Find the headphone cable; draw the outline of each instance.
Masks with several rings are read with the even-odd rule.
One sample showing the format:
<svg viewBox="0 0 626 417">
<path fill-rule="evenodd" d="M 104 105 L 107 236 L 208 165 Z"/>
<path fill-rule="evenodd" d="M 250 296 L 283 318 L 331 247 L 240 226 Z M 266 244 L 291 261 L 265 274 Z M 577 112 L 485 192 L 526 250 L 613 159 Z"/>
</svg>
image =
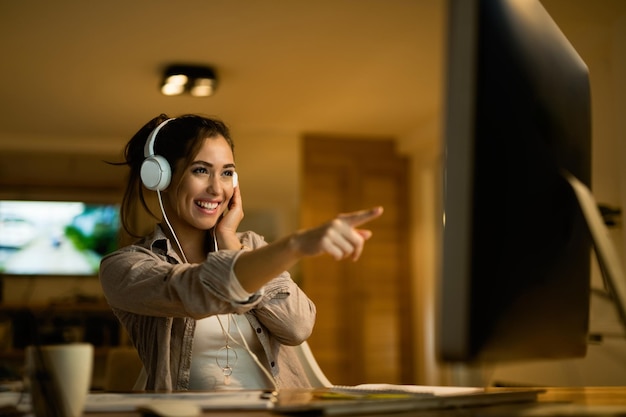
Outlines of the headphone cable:
<svg viewBox="0 0 626 417">
<path fill-rule="evenodd" d="M 161 195 L 160 190 L 157 190 L 157 195 L 161 211 L 164 219 L 176 243 L 184 262 L 185 263 L 189 263 L 188 262 L 183 249 L 171 224 L 164 209 Z"/>
<path fill-rule="evenodd" d="M 236 320 L 232 320 L 234 321 L 238 332 L 243 341 L 243 345 L 234 339 L 232 341 L 244 349 L 252 358 L 255 363 L 268 378 L 276 390 L 278 389 L 275 379 L 261 363 L 256 354 L 249 347 Z M 165 221 L 178 247 L 182 257 L 185 263 L 188 263 L 182 247 L 172 226 L 167 216 L 163 206 L 161 194 L 159 190 L 157 190 L 158 201 Z M 214 250 L 218 252 L 218 246 L 215 231 L 213 229 L 212 234 L 214 245 Z M 225 331 L 220 320 L 219 322 L 219 317 L 216 316 L 219 323 L 222 328 L 222 331 Z"/>
</svg>

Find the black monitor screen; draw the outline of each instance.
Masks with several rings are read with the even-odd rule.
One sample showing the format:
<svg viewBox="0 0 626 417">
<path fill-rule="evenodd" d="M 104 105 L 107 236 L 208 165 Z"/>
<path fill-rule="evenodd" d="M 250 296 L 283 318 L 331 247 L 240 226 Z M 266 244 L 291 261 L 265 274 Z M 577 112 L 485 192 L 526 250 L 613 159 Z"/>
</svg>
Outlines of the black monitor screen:
<svg viewBox="0 0 626 417">
<path fill-rule="evenodd" d="M 538 0 L 451 0 L 450 5 L 448 72 L 445 132 L 444 205 L 443 249 L 438 353 L 444 361 L 489 362 L 543 358 L 581 357 L 586 353 L 589 306 L 591 238 L 574 192 L 562 174 L 565 170 L 590 187 L 591 145 L 590 89 L 587 67 Z"/>
</svg>

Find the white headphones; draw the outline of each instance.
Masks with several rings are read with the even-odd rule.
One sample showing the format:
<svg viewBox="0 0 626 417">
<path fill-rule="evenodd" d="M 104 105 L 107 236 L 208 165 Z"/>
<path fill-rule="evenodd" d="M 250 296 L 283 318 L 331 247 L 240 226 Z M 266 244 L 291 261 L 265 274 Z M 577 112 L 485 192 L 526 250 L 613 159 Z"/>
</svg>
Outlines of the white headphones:
<svg viewBox="0 0 626 417">
<path fill-rule="evenodd" d="M 162 191 L 167 188 L 171 180 L 171 168 L 168 162 L 164 157 L 154 154 L 154 144 L 158 133 L 164 125 L 175 118 L 171 118 L 162 122 L 152 131 L 147 140 L 144 149 L 144 157 L 146 158 L 143 162 L 140 171 L 140 176 L 143 183 L 149 190 L 158 191 Z M 233 172 L 233 187 L 238 187 L 238 176 L 237 172 Z"/>
<path fill-rule="evenodd" d="M 158 133 L 165 124 L 174 119 L 170 118 L 161 123 L 152 131 L 147 140 L 144 149 L 144 157 L 146 158 L 143 162 L 140 171 L 140 176 L 143 183 L 149 190 L 162 191 L 168 187 L 171 179 L 171 168 L 168 162 L 164 157 L 154 154 L 154 144 Z"/>
</svg>

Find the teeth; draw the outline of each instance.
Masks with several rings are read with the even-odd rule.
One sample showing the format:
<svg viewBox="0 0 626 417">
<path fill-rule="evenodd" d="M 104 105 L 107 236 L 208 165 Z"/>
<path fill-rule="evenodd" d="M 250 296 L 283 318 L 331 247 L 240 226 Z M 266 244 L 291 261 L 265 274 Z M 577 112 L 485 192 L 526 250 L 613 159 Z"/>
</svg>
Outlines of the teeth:
<svg viewBox="0 0 626 417">
<path fill-rule="evenodd" d="M 210 210 L 214 209 L 218 207 L 218 203 L 205 202 L 199 201 L 201 202 L 196 202 L 197 205 L 205 209 L 209 209 Z"/>
</svg>

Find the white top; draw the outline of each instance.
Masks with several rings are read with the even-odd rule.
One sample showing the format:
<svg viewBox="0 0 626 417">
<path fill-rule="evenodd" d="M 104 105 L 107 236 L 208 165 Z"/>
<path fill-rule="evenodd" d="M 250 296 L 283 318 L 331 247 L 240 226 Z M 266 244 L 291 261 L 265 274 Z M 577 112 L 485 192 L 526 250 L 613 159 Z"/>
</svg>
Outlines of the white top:
<svg viewBox="0 0 626 417">
<path fill-rule="evenodd" d="M 272 385 L 246 349 L 241 338 L 245 338 L 249 348 L 257 357 L 262 364 L 268 370 L 267 362 L 261 345 L 250 324 L 244 315 L 232 314 L 212 316 L 197 321 L 193 344 L 189 390 L 196 390 L 259 389 L 266 389 Z M 229 384 L 225 384 L 225 372 L 229 374 L 229 370 L 222 369 L 230 365 Z M 226 355 L 226 347 L 227 339 L 225 333 L 229 331 L 228 346 L 228 361 Z"/>
</svg>

